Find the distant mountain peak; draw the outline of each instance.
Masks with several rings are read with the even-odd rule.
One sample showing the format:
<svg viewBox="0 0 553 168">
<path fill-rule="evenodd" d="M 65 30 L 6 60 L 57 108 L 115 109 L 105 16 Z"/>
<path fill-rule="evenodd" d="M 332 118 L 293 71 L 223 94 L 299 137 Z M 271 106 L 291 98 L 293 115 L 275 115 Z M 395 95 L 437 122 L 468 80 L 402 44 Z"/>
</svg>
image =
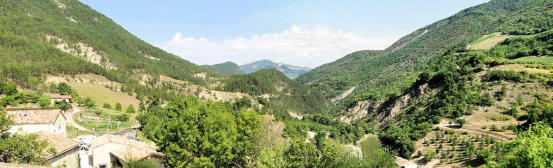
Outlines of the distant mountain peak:
<svg viewBox="0 0 553 168">
<path fill-rule="evenodd" d="M 277 63 L 272 61 L 268 59 L 264 59 L 252 62 L 240 66 L 240 69 L 246 73 L 252 73 L 262 69 L 275 69 L 284 73 L 288 77 L 293 79 L 304 73 L 305 73 L 311 70 L 310 68 L 297 66 L 283 63 Z"/>
</svg>

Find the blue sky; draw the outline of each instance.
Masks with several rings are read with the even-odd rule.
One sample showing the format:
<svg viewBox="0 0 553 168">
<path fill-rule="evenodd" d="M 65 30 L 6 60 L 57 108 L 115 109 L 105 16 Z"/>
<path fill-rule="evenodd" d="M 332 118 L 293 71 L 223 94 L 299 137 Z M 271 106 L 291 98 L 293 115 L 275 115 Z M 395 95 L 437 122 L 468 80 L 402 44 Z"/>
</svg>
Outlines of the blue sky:
<svg viewBox="0 0 553 168">
<path fill-rule="evenodd" d="M 148 42 L 198 64 L 213 64 L 232 60 L 240 64 L 262 59 L 270 59 L 274 61 L 313 67 L 336 60 L 348 53 L 362 49 L 383 49 L 397 39 L 417 29 L 454 14 L 466 8 L 487 2 L 487 0 L 384 0 L 380 1 L 358 0 L 263 0 L 209 0 L 181 1 L 173 0 L 157 1 L 135 0 L 81 0 L 86 4 L 111 18 L 134 34 Z"/>
</svg>

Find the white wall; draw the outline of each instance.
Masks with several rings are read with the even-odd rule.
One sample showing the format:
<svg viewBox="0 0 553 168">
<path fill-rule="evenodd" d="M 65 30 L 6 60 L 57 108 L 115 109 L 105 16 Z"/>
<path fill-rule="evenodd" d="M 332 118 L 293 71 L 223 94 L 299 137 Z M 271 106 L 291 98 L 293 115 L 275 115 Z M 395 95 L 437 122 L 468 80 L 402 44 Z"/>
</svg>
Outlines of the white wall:
<svg viewBox="0 0 553 168">
<path fill-rule="evenodd" d="M 21 125 L 13 125 L 8 132 L 13 133 L 34 133 L 42 131 L 49 133 L 54 130 L 54 125 L 52 124 L 25 124 Z"/>
<path fill-rule="evenodd" d="M 66 124 L 67 122 L 65 118 L 63 116 L 62 118 L 61 112 L 58 117 L 58 118 L 54 124 L 55 126 L 53 127 L 52 134 L 61 135 L 59 136 L 67 137 L 66 128 Z"/>
<path fill-rule="evenodd" d="M 13 125 L 8 132 L 13 133 L 34 133 L 42 131 L 48 133 L 57 135 L 65 137 L 67 136 L 66 129 L 66 120 L 60 115 L 54 124 L 31 124 Z"/>
</svg>

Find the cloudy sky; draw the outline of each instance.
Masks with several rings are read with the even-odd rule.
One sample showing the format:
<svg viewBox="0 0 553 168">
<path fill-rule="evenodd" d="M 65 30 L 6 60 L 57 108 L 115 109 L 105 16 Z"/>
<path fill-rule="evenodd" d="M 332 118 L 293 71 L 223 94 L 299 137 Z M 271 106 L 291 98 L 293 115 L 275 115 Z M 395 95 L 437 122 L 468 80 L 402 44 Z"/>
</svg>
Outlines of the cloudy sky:
<svg viewBox="0 0 553 168">
<path fill-rule="evenodd" d="M 240 64 L 265 59 L 313 68 L 340 58 L 353 51 L 368 49 L 384 49 L 399 38 L 417 29 L 440 19 L 450 16 L 463 9 L 486 2 L 487 0 L 384 0 L 379 1 L 359 0 L 276 0 L 261 1 L 257 0 L 206 0 L 196 1 L 169 0 L 161 1 L 139 0 L 81 0 L 86 4 L 108 16 L 134 34 L 152 44 L 197 64 L 213 64 L 230 61 Z"/>
</svg>

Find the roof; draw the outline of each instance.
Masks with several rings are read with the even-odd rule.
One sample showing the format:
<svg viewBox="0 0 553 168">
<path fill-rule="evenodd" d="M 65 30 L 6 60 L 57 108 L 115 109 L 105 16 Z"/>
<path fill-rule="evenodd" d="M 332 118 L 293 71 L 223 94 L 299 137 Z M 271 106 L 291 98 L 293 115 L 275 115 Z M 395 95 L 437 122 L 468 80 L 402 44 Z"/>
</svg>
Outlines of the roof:
<svg viewBox="0 0 553 168">
<path fill-rule="evenodd" d="M 4 163 L 0 162 L 0 168 L 48 168 L 44 166 L 29 165 L 23 164 L 8 163 Z"/>
<path fill-rule="evenodd" d="M 70 95 L 66 95 L 54 94 L 50 94 L 50 98 L 53 99 L 72 99 L 72 96 Z"/>
<path fill-rule="evenodd" d="M 35 133 L 38 135 L 38 139 L 48 141 L 49 145 L 55 149 L 56 149 L 57 155 L 60 155 L 77 147 L 79 147 L 79 142 L 68 138 L 53 134 L 47 133 L 42 131 Z M 47 148 L 42 152 L 48 155 L 49 153 L 47 152 L 48 148 Z M 50 156 L 48 159 L 55 156 Z"/>
<path fill-rule="evenodd" d="M 155 148 L 151 146 L 144 142 L 132 140 L 119 136 L 106 134 L 96 138 L 91 142 L 91 148 L 93 149 L 97 148 L 106 144 L 113 143 L 121 145 L 126 146 L 125 148 L 117 150 L 111 151 L 109 152 L 120 159 L 126 160 L 127 158 L 131 157 L 134 159 L 142 159 L 148 157 L 156 157 L 160 158 L 165 156 L 162 153 L 156 152 Z"/>
<path fill-rule="evenodd" d="M 49 110 L 25 110 L 7 111 L 7 114 L 11 116 L 16 125 L 27 124 L 53 124 L 57 120 L 60 115 L 60 113 L 62 117 L 66 119 L 65 115 L 62 113 L 60 109 L 53 109 Z"/>
</svg>

